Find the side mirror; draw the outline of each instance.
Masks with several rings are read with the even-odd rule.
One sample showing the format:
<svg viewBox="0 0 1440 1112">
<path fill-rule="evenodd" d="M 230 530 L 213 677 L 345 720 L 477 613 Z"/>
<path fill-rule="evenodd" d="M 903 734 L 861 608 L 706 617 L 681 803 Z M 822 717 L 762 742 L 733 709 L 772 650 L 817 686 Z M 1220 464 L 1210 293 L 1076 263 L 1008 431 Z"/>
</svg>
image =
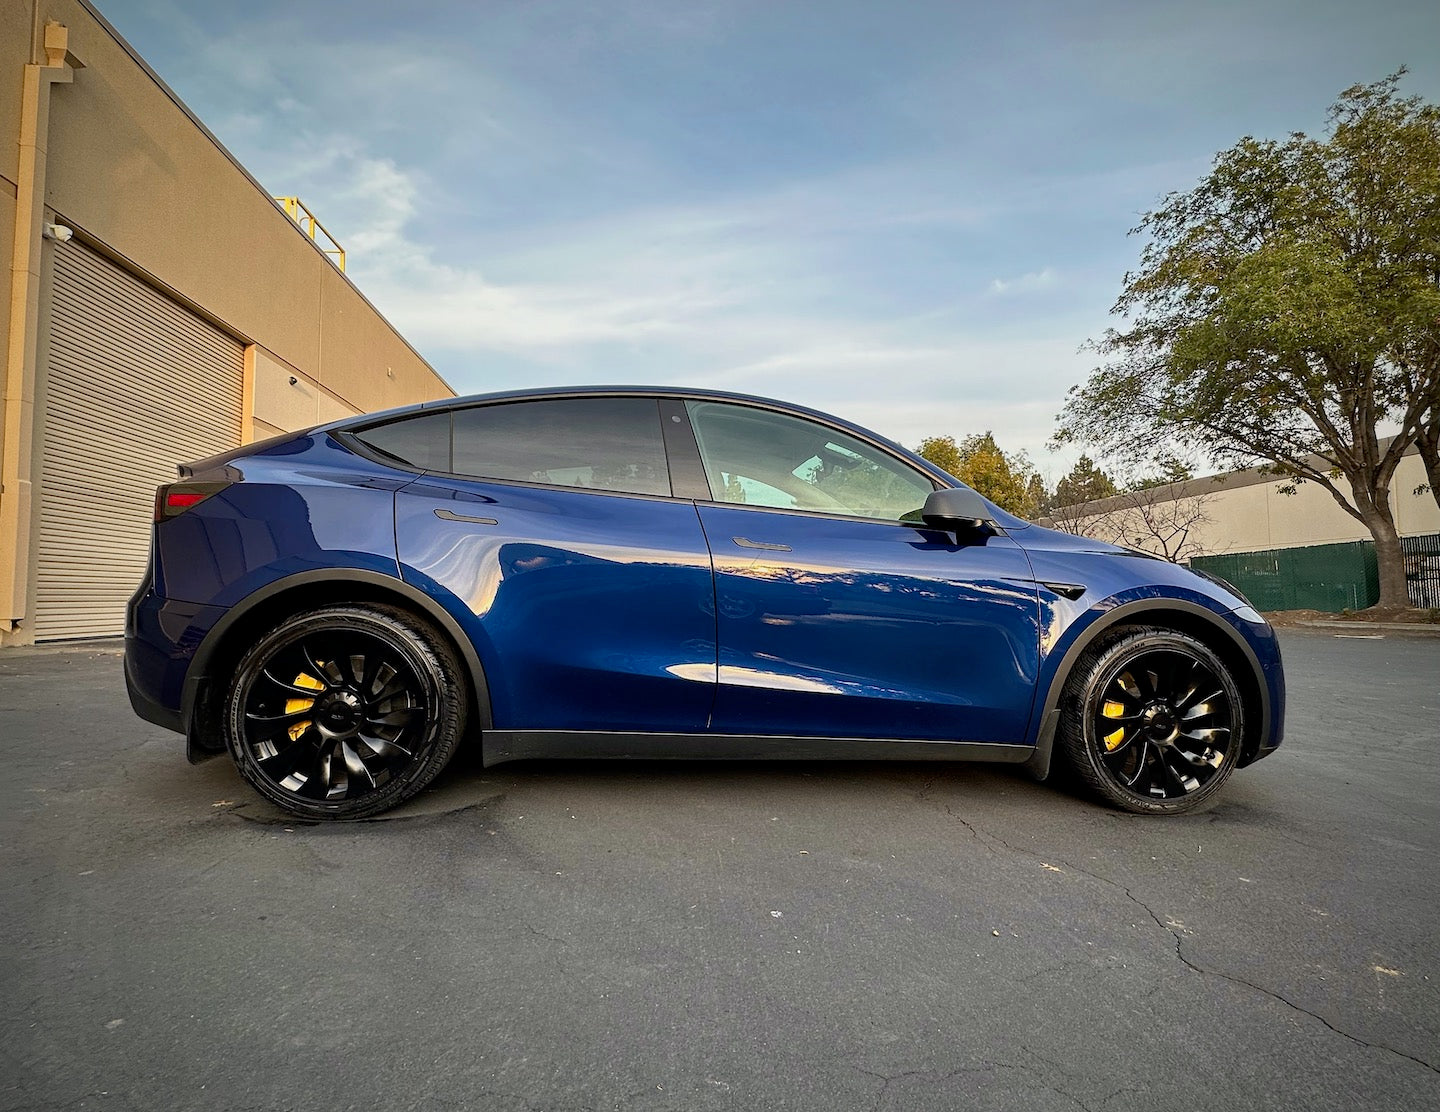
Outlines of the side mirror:
<svg viewBox="0 0 1440 1112">
<path fill-rule="evenodd" d="M 920 514 L 926 525 L 948 531 L 960 529 L 977 529 L 992 521 L 991 511 L 980 495 L 965 486 L 935 490 L 927 498 Z"/>
</svg>

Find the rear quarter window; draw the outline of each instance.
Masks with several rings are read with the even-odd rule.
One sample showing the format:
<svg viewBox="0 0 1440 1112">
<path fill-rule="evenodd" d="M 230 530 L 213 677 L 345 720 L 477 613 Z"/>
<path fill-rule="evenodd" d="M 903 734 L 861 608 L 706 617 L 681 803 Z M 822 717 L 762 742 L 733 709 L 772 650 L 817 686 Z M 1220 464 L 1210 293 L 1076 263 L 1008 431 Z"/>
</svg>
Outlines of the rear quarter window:
<svg viewBox="0 0 1440 1112">
<path fill-rule="evenodd" d="M 402 418 L 354 432 L 354 436 L 371 449 L 399 462 L 422 469 L 446 472 L 451 471 L 451 411 L 441 411 Z"/>
</svg>

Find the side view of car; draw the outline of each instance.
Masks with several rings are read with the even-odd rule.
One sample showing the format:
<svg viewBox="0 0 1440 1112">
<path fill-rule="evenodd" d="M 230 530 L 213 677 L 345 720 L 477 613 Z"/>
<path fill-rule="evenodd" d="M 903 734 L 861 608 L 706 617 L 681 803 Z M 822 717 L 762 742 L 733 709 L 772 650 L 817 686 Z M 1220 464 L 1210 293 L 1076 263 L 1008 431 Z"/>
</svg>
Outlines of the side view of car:
<svg viewBox="0 0 1440 1112">
<path fill-rule="evenodd" d="M 1150 556 L 1044 528 L 1009 515 L 916 454 L 853 424 L 801 407 L 730 393 L 652 388 L 577 388 L 452 399 L 335 422 L 180 466 L 178 480 L 157 490 L 150 567 L 128 610 L 125 673 L 133 708 L 144 718 L 185 734 L 191 761 L 228 751 L 242 775 L 264 796 L 299 816 L 340 819 L 373 816 L 424 789 L 468 738 L 487 764 L 538 757 L 977 760 L 1024 764 L 1041 779 L 1062 759 L 1099 798 L 1134 813 L 1183 813 L 1210 801 L 1233 771 L 1272 752 L 1281 742 L 1286 694 L 1275 632 L 1231 586 Z"/>
</svg>

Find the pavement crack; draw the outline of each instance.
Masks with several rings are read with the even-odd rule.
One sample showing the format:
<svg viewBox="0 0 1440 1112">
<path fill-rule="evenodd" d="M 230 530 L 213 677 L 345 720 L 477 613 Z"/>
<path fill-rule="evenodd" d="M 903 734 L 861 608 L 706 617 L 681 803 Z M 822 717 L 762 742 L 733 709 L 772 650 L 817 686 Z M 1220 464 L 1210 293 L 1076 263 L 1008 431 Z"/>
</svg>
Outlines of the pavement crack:
<svg viewBox="0 0 1440 1112">
<path fill-rule="evenodd" d="M 1134 903 L 1145 911 L 1156 925 L 1174 938 L 1176 958 L 1185 966 L 1198 974 L 1216 977 L 1263 994 L 1296 1011 L 1317 1021 L 1332 1032 L 1362 1047 L 1387 1052 L 1410 1061 L 1433 1073 L 1440 1074 L 1440 1067 L 1414 1055 L 1385 1044 L 1367 1041 L 1337 1026 L 1318 1013 L 1308 1009 L 1279 992 L 1239 976 L 1199 965 L 1185 954 L 1182 933 L 1170 924 L 1161 919 L 1149 905 L 1135 895 L 1129 888 L 1112 881 Z"/>
<path fill-rule="evenodd" d="M 1440 1067 L 1424 1059 L 1383 1043 L 1370 1042 L 1343 1029 L 1319 1014 L 1306 1008 L 1277 991 L 1235 975 L 1203 967 L 1192 960 L 1184 953 L 1182 932 L 1163 919 L 1128 887 L 1106 876 L 1081 867 L 1065 859 L 1050 858 L 1077 873 L 1119 890 L 1132 902 L 1144 910 L 1151 920 L 1174 939 L 1176 958 L 1195 973 L 1219 978 L 1263 994 L 1293 1010 L 1317 1021 L 1330 1031 L 1362 1047 L 1389 1053 L 1412 1062 L 1433 1073 L 1440 1074 Z M 962 826 L 979 842 L 995 852 L 997 847 L 1046 863 L 1045 858 L 1035 851 L 1012 845 L 996 835 L 983 830 L 956 812 L 950 804 L 936 800 L 927 795 L 929 784 L 928 780 L 916 794 L 919 799 L 928 803 L 939 802 L 944 812 Z"/>
</svg>

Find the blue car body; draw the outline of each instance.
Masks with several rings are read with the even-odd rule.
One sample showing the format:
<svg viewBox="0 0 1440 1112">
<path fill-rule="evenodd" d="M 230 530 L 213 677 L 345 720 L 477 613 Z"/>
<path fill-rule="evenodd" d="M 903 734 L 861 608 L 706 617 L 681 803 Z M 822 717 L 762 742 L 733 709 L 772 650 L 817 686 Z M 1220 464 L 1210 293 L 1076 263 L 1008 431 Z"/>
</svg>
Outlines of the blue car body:
<svg viewBox="0 0 1440 1112">
<path fill-rule="evenodd" d="M 695 457 L 686 405 L 723 403 L 788 414 L 863 440 L 943 488 L 962 485 L 923 458 L 848 422 L 794 406 L 725 393 L 640 387 L 515 393 L 456 399 L 335 422 L 181 467 L 182 481 L 206 489 L 183 513 L 155 515 L 150 572 L 129 606 L 125 672 L 132 703 L 141 717 L 187 734 L 192 760 L 223 749 L 217 711 L 239 654 L 268 626 L 301 608 L 349 599 L 389 603 L 420 613 L 451 640 L 466 666 L 486 763 L 542 755 L 954 757 L 1023 762 L 1045 775 L 1064 681 L 1087 645 L 1116 622 L 1147 623 L 1183 630 L 1208 643 L 1234 671 L 1249 708 L 1239 765 L 1264 756 L 1281 743 L 1285 693 L 1275 632 L 1232 589 L 1172 563 L 1031 524 L 989 505 L 991 526 L 978 541 L 919 521 L 878 521 L 733 502 L 716 496 Z M 369 448 L 356 432 L 407 417 L 546 398 L 653 398 L 664 420 L 670 493 L 620 493 L 549 483 L 456 474 L 397 461 Z"/>
</svg>

